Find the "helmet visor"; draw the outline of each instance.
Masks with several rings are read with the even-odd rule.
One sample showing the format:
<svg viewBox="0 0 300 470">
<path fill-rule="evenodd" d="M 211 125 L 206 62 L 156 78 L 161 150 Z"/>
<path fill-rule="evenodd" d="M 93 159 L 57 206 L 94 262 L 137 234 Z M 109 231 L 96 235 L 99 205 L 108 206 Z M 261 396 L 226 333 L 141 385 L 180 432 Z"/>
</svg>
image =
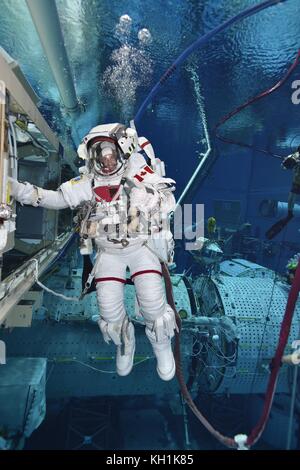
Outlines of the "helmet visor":
<svg viewBox="0 0 300 470">
<path fill-rule="evenodd" d="M 118 154 L 115 145 L 109 142 L 100 142 L 95 144 L 92 148 L 92 157 L 94 162 L 95 170 L 99 173 L 105 175 L 109 175 L 113 173 L 117 170 L 119 161 L 118 160 Z"/>
</svg>

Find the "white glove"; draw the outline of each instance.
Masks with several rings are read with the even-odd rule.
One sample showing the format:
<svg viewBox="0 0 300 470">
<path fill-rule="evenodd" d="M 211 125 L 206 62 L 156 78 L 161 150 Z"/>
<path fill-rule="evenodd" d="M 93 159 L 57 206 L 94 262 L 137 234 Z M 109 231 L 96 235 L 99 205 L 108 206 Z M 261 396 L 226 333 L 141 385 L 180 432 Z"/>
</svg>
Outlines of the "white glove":
<svg viewBox="0 0 300 470">
<path fill-rule="evenodd" d="M 154 190 L 149 189 L 154 192 L 147 192 L 145 187 L 136 188 L 136 187 L 131 190 L 130 195 L 130 207 L 138 209 L 140 212 L 147 213 L 154 211 L 155 209 L 158 210 L 160 202 L 160 197 L 158 192 Z"/>
<path fill-rule="evenodd" d="M 21 183 L 20 183 L 16 180 L 10 177 L 9 176 L 8 181 L 9 185 L 10 193 L 12 197 L 17 198 L 18 196 L 19 191 L 23 188 L 19 187 L 21 186 Z"/>
<path fill-rule="evenodd" d="M 22 204 L 31 205 L 35 207 L 43 207 L 49 209 L 61 209 L 69 207 L 69 205 L 64 198 L 63 193 L 59 190 L 55 191 L 49 190 L 45 190 L 42 188 L 37 187 L 28 182 L 22 183 L 12 178 L 9 178 L 9 183 L 11 188 L 10 192 L 13 197 Z"/>
<path fill-rule="evenodd" d="M 10 186 L 10 192 L 12 196 L 13 197 L 18 201 L 23 204 L 32 204 L 34 200 L 35 190 L 35 188 L 29 183 L 22 183 L 10 177 L 8 179 Z"/>
</svg>

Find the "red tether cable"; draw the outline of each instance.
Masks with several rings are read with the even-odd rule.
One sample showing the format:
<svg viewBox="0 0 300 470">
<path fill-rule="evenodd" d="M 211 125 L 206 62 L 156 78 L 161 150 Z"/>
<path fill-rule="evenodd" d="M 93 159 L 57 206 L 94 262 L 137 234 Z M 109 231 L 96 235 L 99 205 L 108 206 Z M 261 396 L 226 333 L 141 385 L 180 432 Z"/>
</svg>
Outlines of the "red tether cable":
<svg viewBox="0 0 300 470">
<path fill-rule="evenodd" d="M 237 114 L 247 107 L 255 102 L 279 89 L 288 79 L 298 64 L 300 59 L 300 48 L 294 63 L 290 67 L 285 76 L 280 80 L 273 86 L 265 91 L 247 101 L 247 102 L 241 105 L 231 112 L 222 118 L 215 126 L 214 131 L 218 139 L 226 143 L 237 145 L 248 148 L 251 148 L 257 151 L 271 155 L 277 158 L 283 158 L 282 156 L 274 154 L 266 150 L 256 148 L 249 144 L 239 142 L 226 138 L 222 136 L 218 133 L 218 128 L 235 115 Z"/>
<path fill-rule="evenodd" d="M 176 375 L 183 396 L 190 409 L 208 431 L 220 442 L 224 445 L 230 448 L 249 448 L 255 444 L 261 436 L 268 420 L 273 401 L 283 354 L 287 343 L 296 304 L 300 288 L 300 262 L 298 265 L 293 283 L 289 294 L 284 316 L 280 331 L 276 352 L 271 364 L 271 374 L 268 383 L 263 411 L 261 416 L 257 424 L 245 441 L 245 447 L 240 447 L 235 438 L 229 437 L 222 434 L 214 428 L 200 411 L 194 402 L 186 385 L 182 369 L 180 345 L 180 339 L 181 319 L 176 309 L 173 293 L 172 284 L 167 266 L 164 262 L 162 265 L 162 271 L 166 287 L 167 301 L 174 311 L 179 332 L 175 336 L 175 349 Z M 248 101 L 224 117 L 215 127 L 215 131 L 218 138 L 226 142 L 253 148 L 251 145 L 243 144 L 226 139 L 218 135 L 216 131 L 220 126 L 233 116 L 251 104 L 275 91 L 284 84 L 298 64 L 300 57 L 300 48 L 299 50 L 296 59 L 285 76 L 276 85 Z M 283 158 L 277 155 L 270 154 L 279 158 Z M 263 153 L 270 153 L 264 150 Z"/>
<path fill-rule="evenodd" d="M 300 289 L 300 263 L 298 263 L 294 279 L 289 294 L 284 317 L 281 326 L 278 345 L 276 352 L 271 364 L 271 373 L 268 384 L 263 411 L 259 420 L 256 426 L 252 431 L 247 440 L 247 446 L 253 446 L 258 440 L 263 432 L 267 422 L 270 412 L 274 396 L 280 368 L 283 354 L 287 343 L 297 300 Z"/>
<path fill-rule="evenodd" d="M 193 413 L 210 433 L 225 446 L 232 448 L 238 448 L 237 444 L 234 439 L 223 435 L 214 428 L 196 406 L 186 384 L 182 368 L 180 345 L 180 341 L 181 319 L 177 311 L 174 298 L 172 283 L 167 265 L 162 262 L 162 272 L 165 284 L 168 304 L 171 306 L 175 313 L 177 327 L 179 332 L 176 332 L 175 337 L 175 349 L 174 353 L 176 365 L 176 376 L 179 383 L 182 395 L 185 401 Z"/>
<path fill-rule="evenodd" d="M 268 420 L 273 401 L 283 354 L 287 343 L 296 304 L 300 288 L 300 262 L 298 265 L 293 283 L 290 290 L 283 320 L 280 331 L 278 344 L 275 355 L 271 364 L 271 373 L 268 384 L 264 406 L 261 416 L 257 424 L 250 434 L 245 443 L 247 448 L 252 447 L 260 438 L 264 430 Z M 171 279 L 166 265 L 162 263 L 162 271 L 166 286 L 167 300 L 174 311 L 176 316 L 176 321 L 179 331 L 175 337 L 175 349 L 176 375 L 183 396 L 190 409 L 208 431 L 220 442 L 225 446 L 232 448 L 237 448 L 239 447 L 234 438 L 226 436 L 222 434 L 214 428 L 200 411 L 194 402 L 186 385 L 182 369 L 180 346 L 180 339 L 181 319 L 177 312 L 173 294 Z"/>
</svg>

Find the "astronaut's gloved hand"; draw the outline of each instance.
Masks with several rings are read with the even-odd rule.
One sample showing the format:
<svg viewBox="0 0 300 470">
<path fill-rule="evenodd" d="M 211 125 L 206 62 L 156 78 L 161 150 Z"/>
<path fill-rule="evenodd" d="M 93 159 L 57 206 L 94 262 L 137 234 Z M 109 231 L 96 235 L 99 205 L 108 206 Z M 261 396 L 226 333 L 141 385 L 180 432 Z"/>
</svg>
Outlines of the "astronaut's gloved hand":
<svg viewBox="0 0 300 470">
<path fill-rule="evenodd" d="M 146 189 L 146 187 L 140 187 L 138 188 L 136 187 L 131 190 L 130 195 L 130 207 L 136 209 L 141 212 L 145 214 L 156 212 L 159 208 L 160 198 L 159 193 L 150 187 Z"/>
<path fill-rule="evenodd" d="M 129 209 L 128 213 L 128 217 L 127 230 L 128 234 L 133 234 L 138 231 L 140 221 L 139 217 L 140 213 L 138 209 L 135 207 L 131 206 Z"/>
<path fill-rule="evenodd" d="M 8 178 L 10 193 L 13 198 L 18 199 L 18 195 L 21 195 L 24 189 L 24 185 L 17 180 L 13 178 L 10 177 Z"/>
<path fill-rule="evenodd" d="M 35 198 L 36 191 L 34 186 L 29 183 L 21 183 L 17 180 L 10 177 L 8 179 L 10 187 L 10 192 L 11 196 L 21 203 L 24 204 L 31 204 L 34 202 Z"/>
<path fill-rule="evenodd" d="M 22 204 L 29 204 L 37 208 L 41 202 L 43 189 L 26 182 L 25 183 L 21 183 L 13 178 L 7 178 L 10 186 L 10 195 Z"/>
</svg>

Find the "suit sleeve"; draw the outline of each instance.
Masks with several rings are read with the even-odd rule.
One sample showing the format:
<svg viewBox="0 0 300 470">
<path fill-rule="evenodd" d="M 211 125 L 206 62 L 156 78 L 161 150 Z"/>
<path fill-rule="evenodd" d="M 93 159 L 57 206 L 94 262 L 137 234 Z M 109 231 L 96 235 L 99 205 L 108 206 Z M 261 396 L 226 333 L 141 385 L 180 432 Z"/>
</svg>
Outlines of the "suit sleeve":
<svg viewBox="0 0 300 470">
<path fill-rule="evenodd" d="M 141 207 L 150 208 L 157 206 L 157 199 L 159 199 L 159 210 L 166 214 L 173 212 L 176 206 L 176 202 L 173 193 L 175 190 L 175 182 L 173 179 L 162 177 L 155 173 L 150 166 L 145 164 L 143 165 L 137 165 L 134 170 L 131 177 L 136 187 L 132 191 L 133 201 L 139 203 L 134 205 L 140 210 L 144 210 Z"/>
<path fill-rule="evenodd" d="M 35 186 L 28 182 L 22 183 L 18 181 L 11 178 L 9 181 L 10 185 L 10 193 L 16 200 L 22 204 L 31 205 L 35 207 L 43 207 L 49 209 L 61 209 L 69 207 L 69 205 L 65 199 L 61 190 L 59 189 L 55 191 L 51 190 L 46 190 L 42 188 Z"/>
</svg>

